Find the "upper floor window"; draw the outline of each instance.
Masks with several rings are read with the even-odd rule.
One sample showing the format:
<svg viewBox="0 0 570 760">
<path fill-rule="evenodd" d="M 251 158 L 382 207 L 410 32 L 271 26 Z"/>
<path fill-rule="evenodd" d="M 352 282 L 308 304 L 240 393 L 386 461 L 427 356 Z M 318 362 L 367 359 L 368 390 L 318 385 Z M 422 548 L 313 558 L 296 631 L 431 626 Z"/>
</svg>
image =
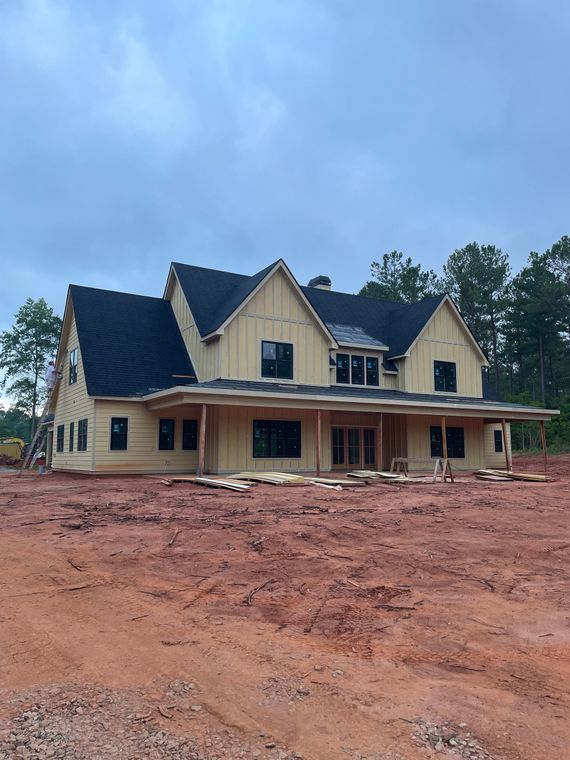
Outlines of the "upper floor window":
<svg viewBox="0 0 570 760">
<path fill-rule="evenodd" d="M 159 424 L 159 444 L 158 446 L 159 450 L 174 450 L 174 437 L 175 423 L 174 419 L 160 419 Z"/>
<path fill-rule="evenodd" d="M 434 361 L 434 387 L 436 391 L 457 392 L 456 367 L 456 362 Z"/>
<path fill-rule="evenodd" d="M 370 357 L 361 355 L 339 354 L 336 355 L 336 383 L 349 384 L 379 386 L 379 359 L 376 357 Z"/>
<path fill-rule="evenodd" d="M 262 354 L 261 371 L 262 377 L 286 379 L 293 379 L 293 345 L 289 343 L 262 341 Z"/>
<path fill-rule="evenodd" d="M 74 384 L 77 380 L 78 354 L 78 349 L 76 348 L 70 352 L 69 357 L 69 385 Z"/>
<path fill-rule="evenodd" d="M 128 440 L 128 418 L 124 417 L 112 417 L 111 420 L 110 443 L 110 450 L 127 450 Z"/>
</svg>

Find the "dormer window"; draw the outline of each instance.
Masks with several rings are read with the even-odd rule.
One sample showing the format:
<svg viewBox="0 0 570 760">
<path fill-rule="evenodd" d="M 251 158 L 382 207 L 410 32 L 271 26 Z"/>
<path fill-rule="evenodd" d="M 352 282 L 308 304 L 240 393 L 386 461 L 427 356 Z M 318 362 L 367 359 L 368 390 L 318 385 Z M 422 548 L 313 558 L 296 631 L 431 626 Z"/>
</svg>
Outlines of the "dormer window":
<svg viewBox="0 0 570 760">
<path fill-rule="evenodd" d="M 457 393 L 456 366 L 456 362 L 434 361 L 434 387 L 436 391 L 450 392 Z"/>
<path fill-rule="evenodd" d="M 336 356 L 336 383 L 341 384 L 348 384 L 374 386 L 379 387 L 379 358 L 357 354 L 344 354 L 338 353 Z"/>
<path fill-rule="evenodd" d="M 266 378 L 293 379 L 293 345 L 289 343 L 262 341 L 262 349 L 261 372 L 262 377 Z"/>
</svg>

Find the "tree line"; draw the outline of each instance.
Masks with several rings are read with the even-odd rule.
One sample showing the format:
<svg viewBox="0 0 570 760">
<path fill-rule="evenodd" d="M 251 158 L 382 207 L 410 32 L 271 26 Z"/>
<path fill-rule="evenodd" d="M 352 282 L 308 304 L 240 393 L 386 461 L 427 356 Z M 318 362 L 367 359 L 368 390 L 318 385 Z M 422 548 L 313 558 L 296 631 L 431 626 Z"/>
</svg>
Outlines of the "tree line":
<svg viewBox="0 0 570 760">
<path fill-rule="evenodd" d="M 450 294 L 489 359 L 488 377 L 505 400 L 561 409 L 562 415 L 547 425 L 551 440 L 561 447 L 570 445 L 570 237 L 565 236 L 542 253 L 530 252 L 526 265 L 513 276 L 508 255 L 496 246 L 473 242 L 451 253 L 443 267 L 442 275 L 423 268 L 401 252 L 394 250 L 371 264 L 371 279 L 359 290 L 360 295 L 410 303 L 446 292 Z M 525 446 L 525 432 L 532 447 L 536 442 L 531 426 L 517 425 L 513 429 L 514 446 Z"/>
</svg>

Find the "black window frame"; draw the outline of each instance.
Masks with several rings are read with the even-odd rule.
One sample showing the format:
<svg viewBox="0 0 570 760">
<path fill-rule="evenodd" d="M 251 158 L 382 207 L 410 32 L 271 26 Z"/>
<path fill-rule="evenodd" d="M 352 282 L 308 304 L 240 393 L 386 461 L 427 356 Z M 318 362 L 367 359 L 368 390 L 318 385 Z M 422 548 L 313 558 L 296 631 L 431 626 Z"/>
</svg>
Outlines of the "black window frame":
<svg viewBox="0 0 570 760">
<path fill-rule="evenodd" d="M 271 379 L 285 379 L 292 380 L 294 377 L 294 344 L 285 342 L 262 340 L 261 345 L 261 377 Z M 265 357 L 266 347 L 269 348 L 271 345 L 275 347 L 275 357 Z M 283 354 L 290 351 L 290 356 L 286 358 Z"/>
<path fill-rule="evenodd" d="M 69 367 L 68 384 L 71 385 L 77 382 L 78 356 L 78 348 L 76 347 L 70 351 L 69 358 Z"/>
<path fill-rule="evenodd" d="M 336 358 L 336 382 L 342 384 L 350 384 L 350 354 L 344 353 L 337 353 Z M 339 379 L 339 377 L 344 377 L 347 379 Z M 340 367 L 339 364 L 339 359 L 340 361 Z"/>
<path fill-rule="evenodd" d="M 379 362 L 378 357 L 370 356 L 365 356 L 365 363 L 366 385 L 370 386 L 379 387 Z M 369 367 L 369 362 L 373 366 Z M 371 380 L 371 377 L 376 379 Z"/>
<path fill-rule="evenodd" d="M 57 425 L 56 434 L 56 453 L 64 453 L 65 428 L 65 424 Z"/>
<path fill-rule="evenodd" d="M 365 375 L 365 358 L 363 354 L 351 354 L 350 364 L 351 372 L 351 384 L 356 385 L 360 385 L 364 386 L 366 378 Z M 355 368 L 357 373 L 357 377 L 362 377 L 361 381 L 355 379 Z"/>
<path fill-rule="evenodd" d="M 194 419 L 183 419 L 182 442 L 182 449 L 192 451 L 198 449 L 198 420 Z"/>
<path fill-rule="evenodd" d="M 434 390 L 438 392 L 457 393 L 457 363 L 440 360 L 434 360 L 434 366 L 433 370 L 434 380 Z"/>
<path fill-rule="evenodd" d="M 72 420 L 69 424 L 68 447 L 69 452 L 72 453 L 74 450 L 74 430 L 75 426 L 73 421 Z"/>
<path fill-rule="evenodd" d="M 465 459 L 465 436 L 463 427 L 446 427 L 447 455 L 449 459 Z M 431 457 L 436 458 L 436 457 L 443 458 L 442 426 L 430 426 L 430 445 Z"/>
<path fill-rule="evenodd" d="M 122 416 L 114 416 L 110 418 L 110 427 L 109 450 L 112 451 L 124 451 L 128 450 L 128 436 L 129 418 Z M 114 426 L 120 423 L 124 423 L 124 430 L 115 430 Z"/>
<path fill-rule="evenodd" d="M 495 453 L 504 453 L 503 439 L 502 430 L 494 430 L 494 449 Z"/>
<path fill-rule="evenodd" d="M 171 451 L 175 449 L 175 420 L 172 418 L 159 418 L 158 435 L 158 450 L 165 451 Z M 170 423 L 171 431 L 162 431 L 163 423 Z"/>
<path fill-rule="evenodd" d="M 77 432 L 77 451 L 87 451 L 88 425 L 88 418 L 84 418 L 79 420 L 78 419 Z"/>
<path fill-rule="evenodd" d="M 254 419 L 253 424 L 253 434 L 252 449 L 253 457 L 257 459 L 267 458 L 276 459 L 298 459 L 302 457 L 302 430 L 300 421 L 288 420 L 272 420 Z"/>
</svg>

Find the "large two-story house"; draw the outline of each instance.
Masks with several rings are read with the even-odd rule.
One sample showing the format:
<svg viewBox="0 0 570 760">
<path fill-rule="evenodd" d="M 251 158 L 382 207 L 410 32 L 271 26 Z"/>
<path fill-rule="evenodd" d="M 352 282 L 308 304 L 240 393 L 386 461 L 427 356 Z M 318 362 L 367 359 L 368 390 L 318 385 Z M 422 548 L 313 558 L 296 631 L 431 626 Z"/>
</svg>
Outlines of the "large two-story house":
<svg viewBox="0 0 570 760">
<path fill-rule="evenodd" d="M 247 470 L 311 472 L 356 469 L 387 469 L 393 457 L 408 457 L 426 469 L 430 459 L 447 455 L 456 470 L 505 465 L 510 449 L 509 422 L 513 420 L 547 420 L 556 412 L 502 402 L 483 380 L 488 360 L 448 294 L 407 305 L 332 291 L 329 277 L 316 277 L 305 287 L 299 285 L 282 259 L 251 276 L 177 263 L 171 265 L 162 299 L 73 285 L 69 287 L 57 360 L 62 376 L 52 401 L 51 462 L 54 469 L 94 473 L 228 473 Z"/>
</svg>

